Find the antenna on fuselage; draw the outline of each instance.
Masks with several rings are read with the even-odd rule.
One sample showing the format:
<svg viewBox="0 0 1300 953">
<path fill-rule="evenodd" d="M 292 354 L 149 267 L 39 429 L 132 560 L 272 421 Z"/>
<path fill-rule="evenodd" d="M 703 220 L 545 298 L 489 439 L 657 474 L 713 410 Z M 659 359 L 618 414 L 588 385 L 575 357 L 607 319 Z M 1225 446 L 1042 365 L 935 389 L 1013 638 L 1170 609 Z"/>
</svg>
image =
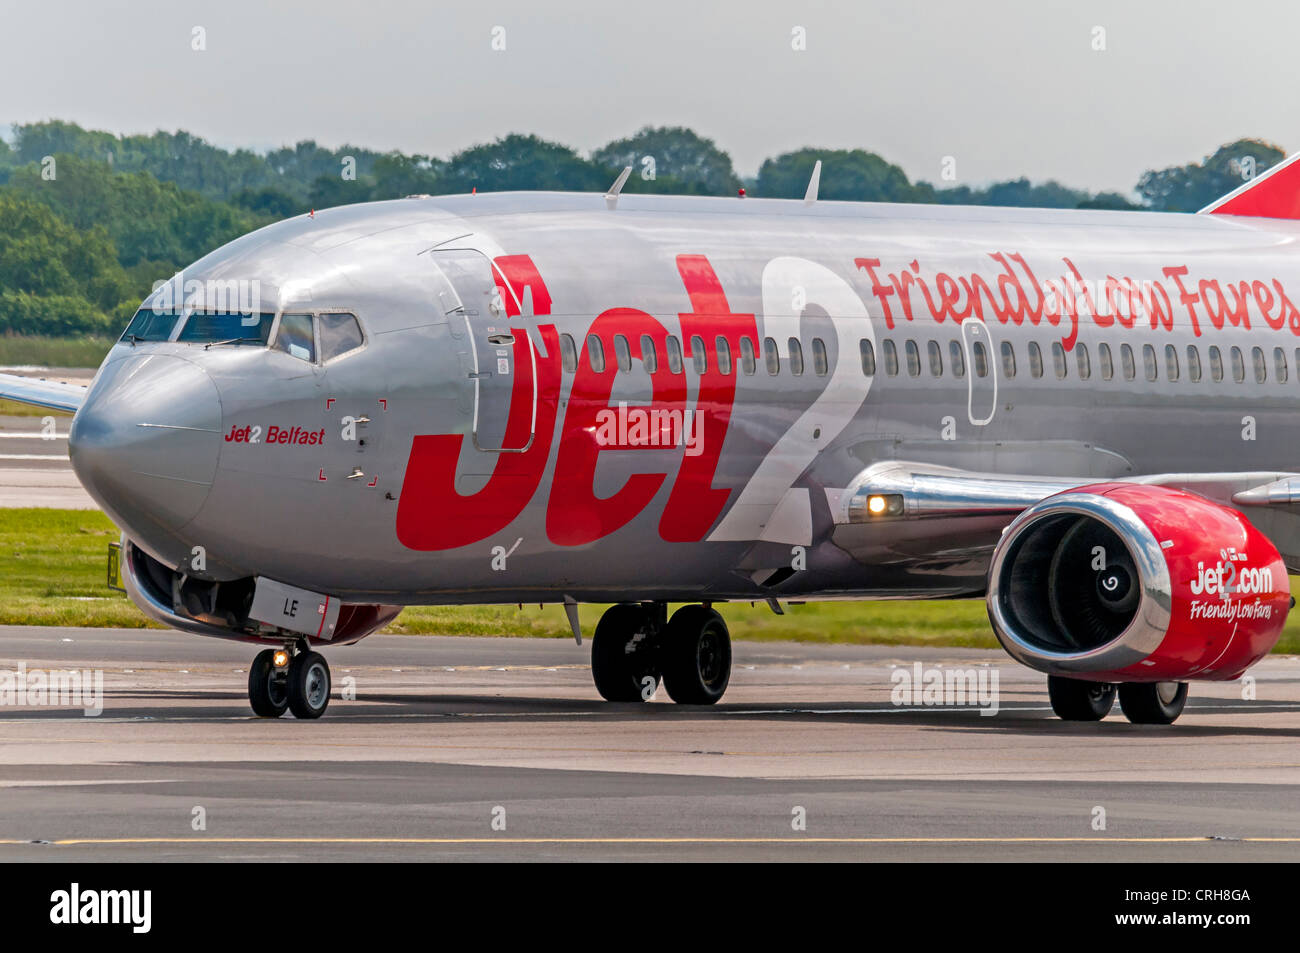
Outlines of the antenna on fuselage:
<svg viewBox="0 0 1300 953">
<path fill-rule="evenodd" d="M 822 167 L 822 160 L 816 160 L 807 188 L 804 199 L 804 205 L 812 205 L 817 201 Z"/>
<path fill-rule="evenodd" d="M 613 210 L 616 208 L 618 199 L 622 189 L 632 170 L 632 166 L 625 166 L 605 195 L 605 201 L 608 209 Z"/>
</svg>

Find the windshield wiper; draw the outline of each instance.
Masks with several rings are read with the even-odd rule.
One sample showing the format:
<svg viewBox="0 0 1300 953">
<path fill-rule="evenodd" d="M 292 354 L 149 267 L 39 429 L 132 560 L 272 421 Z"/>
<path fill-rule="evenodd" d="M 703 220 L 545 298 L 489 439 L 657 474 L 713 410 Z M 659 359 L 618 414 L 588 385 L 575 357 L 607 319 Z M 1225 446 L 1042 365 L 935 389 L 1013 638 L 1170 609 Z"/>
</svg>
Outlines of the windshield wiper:
<svg viewBox="0 0 1300 953">
<path fill-rule="evenodd" d="M 219 341 L 209 342 L 204 345 L 205 350 L 214 346 L 218 346 L 245 343 L 253 343 L 260 344 L 264 343 L 260 337 L 239 337 Z"/>
</svg>

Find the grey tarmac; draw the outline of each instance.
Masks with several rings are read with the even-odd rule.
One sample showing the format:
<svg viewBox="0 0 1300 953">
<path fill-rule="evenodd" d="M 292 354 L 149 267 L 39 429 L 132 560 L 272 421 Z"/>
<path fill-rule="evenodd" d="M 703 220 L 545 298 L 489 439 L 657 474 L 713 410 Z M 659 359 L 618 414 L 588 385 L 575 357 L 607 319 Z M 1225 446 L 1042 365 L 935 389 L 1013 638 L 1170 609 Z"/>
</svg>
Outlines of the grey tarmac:
<svg viewBox="0 0 1300 953">
<path fill-rule="evenodd" d="M 68 457 L 67 433 L 70 421 L 69 417 L 54 415 L 53 439 L 48 438 L 42 416 L 0 416 L 0 508 L 31 507 L 49 507 L 73 509 L 98 509 L 76 478 Z"/>
<path fill-rule="evenodd" d="M 732 685 L 722 705 L 682 709 L 661 694 L 647 705 L 610 705 L 595 696 L 583 649 L 562 640 L 381 636 L 330 651 L 335 697 L 321 722 L 261 721 L 248 712 L 245 683 L 250 647 L 163 631 L 0 627 L 0 668 L 96 668 L 104 671 L 105 711 L 97 718 L 70 709 L 0 708 L 0 860 L 99 860 L 879 860 L 1290 860 L 1300 857 L 1300 658 L 1273 657 L 1255 669 L 1257 700 L 1244 701 L 1240 684 L 1197 685 L 1184 718 L 1168 728 L 1134 727 L 1116 713 L 1098 725 L 1064 724 L 1050 715 L 1043 677 L 986 651 L 738 642 Z M 890 666 L 915 664 L 997 670 L 1002 706 L 991 718 L 972 707 L 894 706 Z M 347 678 L 355 679 L 356 700 L 339 698 Z M 191 829 L 196 807 L 203 809 L 207 830 Z M 1105 808 L 1106 830 L 1093 830 L 1097 807 Z M 492 828 L 496 808 L 504 809 L 505 831 Z"/>
</svg>

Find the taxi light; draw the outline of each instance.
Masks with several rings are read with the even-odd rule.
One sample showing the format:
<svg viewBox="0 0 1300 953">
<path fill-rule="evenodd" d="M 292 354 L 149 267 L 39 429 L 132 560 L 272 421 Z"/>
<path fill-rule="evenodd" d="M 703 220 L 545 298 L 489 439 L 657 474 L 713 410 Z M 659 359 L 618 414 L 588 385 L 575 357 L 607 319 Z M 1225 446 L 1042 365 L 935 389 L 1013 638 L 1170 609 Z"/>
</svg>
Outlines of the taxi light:
<svg viewBox="0 0 1300 953">
<path fill-rule="evenodd" d="M 274 652 L 273 659 L 273 663 L 276 668 L 283 668 L 289 664 L 290 657 L 288 651 L 282 649 Z"/>
<path fill-rule="evenodd" d="M 874 495 L 868 499 L 868 510 L 873 515 L 882 515 L 888 506 L 884 496 Z"/>
</svg>

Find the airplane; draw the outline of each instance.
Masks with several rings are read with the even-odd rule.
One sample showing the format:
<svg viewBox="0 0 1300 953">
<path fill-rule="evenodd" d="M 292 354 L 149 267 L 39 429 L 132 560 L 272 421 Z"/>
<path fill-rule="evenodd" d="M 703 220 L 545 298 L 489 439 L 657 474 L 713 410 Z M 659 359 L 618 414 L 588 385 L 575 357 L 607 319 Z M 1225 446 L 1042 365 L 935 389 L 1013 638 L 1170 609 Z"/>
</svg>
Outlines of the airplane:
<svg viewBox="0 0 1300 953">
<path fill-rule="evenodd" d="M 123 588 L 148 617 L 182 631 L 258 644 L 247 691 L 256 716 L 319 718 L 330 703 L 331 674 L 320 648 L 356 643 L 414 604 L 562 604 L 579 643 L 578 604 L 608 603 L 590 646 L 594 687 L 609 702 L 642 703 L 661 686 L 680 705 L 716 704 L 731 679 L 731 639 L 719 605 L 828 599 L 985 598 L 995 636 L 1014 660 L 1046 674 L 1053 711 L 1067 721 L 1099 721 L 1119 702 L 1130 722 L 1171 724 L 1184 708 L 1189 680 L 1235 680 L 1273 648 L 1292 604 L 1287 574 L 1300 568 L 1300 172 L 1294 156 L 1196 215 L 819 201 L 817 167 L 804 200 L 621 194 L 629 170 L 604 194 L 528 192 L 425 196 L 323 210 L 270 225 L 216 250 L 152 292 L 86 388 L 1 376 L 0 396 L 73 413 L 68 450 L 79 481 L 119 528 Z"/>
</svg>

